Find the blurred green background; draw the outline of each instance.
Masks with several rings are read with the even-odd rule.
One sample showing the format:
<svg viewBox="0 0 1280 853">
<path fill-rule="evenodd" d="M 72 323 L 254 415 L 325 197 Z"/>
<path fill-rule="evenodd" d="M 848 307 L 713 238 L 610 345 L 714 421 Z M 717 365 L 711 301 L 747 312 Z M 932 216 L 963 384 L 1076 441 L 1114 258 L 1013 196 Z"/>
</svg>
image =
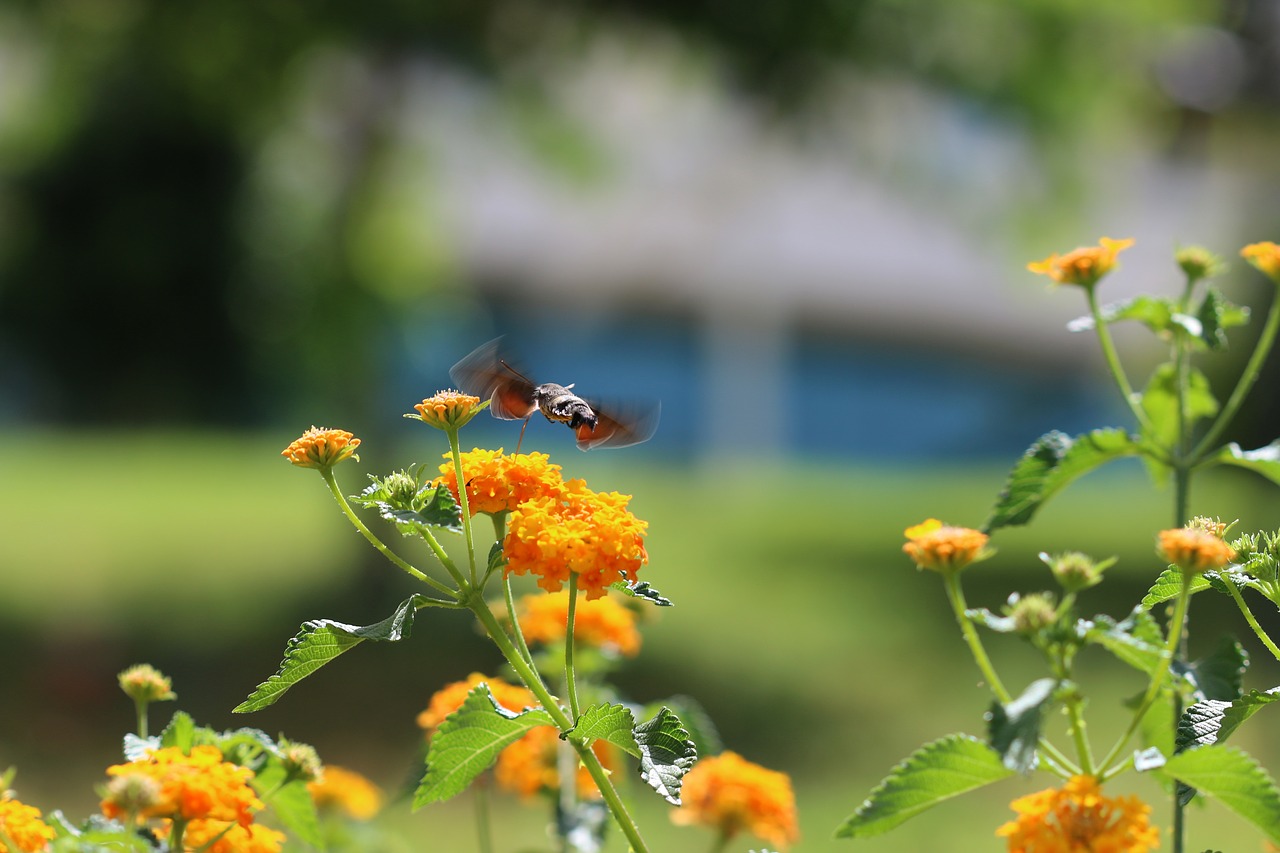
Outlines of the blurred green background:
<svg viewBox="0 0 1280 853">
<path fill-rule="evenodd" d="M 114 673 L 144 659 L 173 674 L 181 706 L 207 724 L 281 730 L 392 789 L 418 771 L 416 713 L 440 685 L 498 662 L 465 619 L 433 613 L 406 643 L 349 653 L 268 710 L 244 720 L 228 712 L 277 667 L 286 639 L 310 617 L 370 624 L 414 590 L 351 531 L 317 477 L 284 464 L 278 451 L 314 422 L 361 435 L 361 462 L 338 469 L 349 494 L 370 474 L 438 458 L 444 443 L 399 415 L 448 382 L 447 367 L 483 340 L 504 333 L 538 380 L 576 381 L 583 392 L 663 399 L 663 424 L 649 445 L 615 453 L 577 454 L 564 431 L 534 422 L 525 441 L 598 489 L 626 491 L 651 530 L 645 578 L 677 603 L 645 628 L 646 649 L 618 678 L 637 701 L 690 693 L 706 706 L 729 748 L 794 777 L 804 837 L 796 850 L 992 849 L 1010 799 L 1049 782 L 1014 782 L 940 808 L 880 840 L 836 843 L 831 834 L 889 768 L 923 742 L 956 730 L 980 734 L 986 701 L 936 579 L 913 571 L 900 553 L 902 529 L 930 515 L 978 526 L 1018 453 L 1043 432 L 1125 423 L 1090 340 L 1062 329 L 1084 307 L 1075 292 L 1046 292 L 1024 263 L 1106 235 L 1138 237 L 1103 298 L 1177 287 L 1172 248 L 1198 241 L 1225 255 L 1280 232 L 1275 151 L 1280 97 L 1280 4 L 885 0 L 799 4 L 499 2 L 338 4 L 63 0 L 0 5 L 0 641 L 0 768 L 16 764 L 24 800 L 84 816 L 132 718 Z M 1036 552 L 1075 548 L 1121 560 L 1085 608 L 1123 616 L 1159 569 L 1150 545 L 1170 519 L 1171 494 L 1153 490 L 1136 464 L 1091 474 L 1027 528 L 998 534 L 999 556 L 972 573 L 970 603 L 995 608 L 1009 592 L 1049 586 Z M 1274 529 L 1280 501 L 1264 482 L 1224 473 L 1196 483 L 1193 511 Z M 410 815 L 404 803 L 386 816 L 407 849 L 473 850 L 467 798 Z M 1102 742 L 1120 720 L 1106 711 L 1142 687 L 1127 670 L 1095 654 L 1081 662 L 1095 689 L 1091 727 Z M 1188 849 L 1261 849 L 1258 835 L 1215 806 L 1192 815 Z M 1230 437 L 1252 448 L 1276 438 L 1274 362 Z M 644 830 L 657 850 L 705 850 L 710 839 L 669 825 L 661 802 L 634 791 Z M 537 845 L 545 815 L 500 802 L 499 850 Z M 1225 601 L 1199 596 L 1191 618 L 1203 648 L 1242 626 Z M 1231 299 L 1261 308 L 1271 292 L 1238 261 L 1222 283 Z M 1275 772 L 1280 756 L 1266 712 L 1237 737 Z M 1040 675 L 1027 649 L 992 641 L 1015 686 Z M 1157 343 L 1120 334 L 1137 382 L 1160 355 Z M 467 428 L 475 444 L 513 446 L 516 430 L 486 419 Z M 1280 684 L 1280 668 L 1244 636 L 1255 657 L 1250 686 Z M 1248 330 L 1208 373 L 1224 385 L 1248 350 Z M 1165 799 L 1136 780 L 1166 826 Z"/>
</svg>

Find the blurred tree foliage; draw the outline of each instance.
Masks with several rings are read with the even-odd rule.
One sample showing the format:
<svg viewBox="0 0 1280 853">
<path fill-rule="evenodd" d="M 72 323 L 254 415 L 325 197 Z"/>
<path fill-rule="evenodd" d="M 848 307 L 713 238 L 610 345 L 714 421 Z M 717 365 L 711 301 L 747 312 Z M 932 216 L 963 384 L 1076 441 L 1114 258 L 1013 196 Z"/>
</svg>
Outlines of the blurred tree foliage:
<svg viewBox="0 0 1280 853">
<path fill-rule="evenodd" d="M 530 53 L 578 49 L 599 32 L 622 33 L 633 26 L 664 30 L 724 65 L 742 93 L 791 114 L 822 92 L 822 81 L 835 69 L 910 77 L 1015 116 L 1049 150 L 1120 116 L 1168 109 L 1143 72 L 1169 30 L 1193 24 L 1239 24 L 1252 6 L 1167 0 L 823 0 L 804 3 L 731 3 L 724 0 L 615 0 L 612 4 L 518 0 L 386 0 L 366 3 L 236 0 L 191 4 L 145 0 L 27 0 L 0 8 L 0 415 L 53 420 L 136 422 L 258 420 L 309 386 L 359 405 L 379 355 L 363 343 L 334 355 L 336 342 L 364 342 L 396 308 L 360 248 L 360 236 L 388 221 L 377 181 L 388 160 L 387 129 L 397 110 L 397 83 L 407 61 L 422 57 L 463 68 L 499 87 L 533 85 L 523 59 Z M 339 161 L 322 210 L 261 209 L 261 146 L 300 97 L 291 73 L 304 58 L 327 49 L 362 61 L 362 80 L 336 79 L 340 108 L 328 155 Z M 276 275 L 262 245 L 272 226 L 303 229 L 291 275 Z M 421 291 L 457 286 L 446 263 L 398 272 L 419 277 Z M 285 150 L 280 161 L 312 155 Z"/>
</svg>

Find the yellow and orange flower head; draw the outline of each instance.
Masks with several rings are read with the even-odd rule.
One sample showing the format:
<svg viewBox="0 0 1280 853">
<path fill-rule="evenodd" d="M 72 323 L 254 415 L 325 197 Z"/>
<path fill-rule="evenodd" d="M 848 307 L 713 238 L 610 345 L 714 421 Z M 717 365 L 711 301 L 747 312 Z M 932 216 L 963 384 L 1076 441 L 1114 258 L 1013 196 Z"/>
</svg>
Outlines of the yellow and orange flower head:
<svg viewBox="0 0 1280 853">
<path fill-rule="evenodd" d="M 308 784 L 308 789 L 318 809 L 322 812 L 330 811 L 344 814 L 356 820 L 365 821 L 372 819 L 381 809 L 383 798 L 380 788 L 360 773 L 336 765 L 326 765 L 318 778 Z"/>
<path fill-rule="evenodd" d="M 417 414 L 406 414 L 405 417 L 419 419 L 429 425 L 445 431 L 455 431 L 467 423 L 481 410 L 480 398 L 449 389 L 439 391 L 431 397 L 414 406 Z"/>
<path fill-rule="evenodd" d="M 548 455 L 540 453 L 505 455 L 502 449 L 490 450 L 476 448 L 460 455 L 471 515 L 481 512 L 495 514 L 513 510 L 522 503 L 536 497 L 558 494 L 562 486 L 561 466 L 550 463 Z M 459 501 L 457 480 L 451 454 L 444 453 L 445 462 L 438 467 L 442 475 L 435 482 L 444 483 Z"/>
<path fill-rule="evenodd" d="M 546 725 L 534 728 L 502 751 L 494 767 L 494 779 L 498 786 L 526 799 L 544 791 L 556 792 L 560 786 L 559 767 L 559 750 L 568 747 L 558 736 L 557 730 Z M 586 768 L 579 763 L 575 754 L 574 760 L 577 765 L 576 788 L 579 798 L 600 799 L 599 790 Z M 612 772 L 619 768 L 615 747 L 603 740 L 595 740 L 591 747 L 606 770 Z"/>
<path fill-rule="evenodd" d="M 280 853 L 287 838 L 283 833 L 259 824 L 240 825 L 214 820 L 193 820 L 186 826 L 183 836 L 183 849 L 192 853 Z M 168 833 L 163 831 L 157 834 L 164 838 Z"/>
<path fill-rule="evenodd" d="M 977 530 L 946 525 L 932 518 L 903 531 L 909 541 L 903 545 L 903 551 L 915 562 L 918 568 L 931 570 L 946 574 L 958 571 L 971 563 L 989 556 L 992 552 L 987 548 L 988 536 Z"/>
<path fill-rule="evenodd" d="M 459 709 L 472 689 L 482 682 L 487 683 L 491 694 L 502 707 L 517 713 L 527 708 L 538 707 L 538 703 L 533 694 L 524 687 L 513 685 L 500 678 L 487 676 L 479 673 L 472 673 L 466 679 L 445 685 L 432 696 L 426 709 L 417 716 L 417 724 L 427 731 L 428 738 L 448 715 Z"/>
<path fill-rule="evenodd" d="M 1049 789 L 1022 797 L 1012 802 L 1011 807 L 1019 816 L 998 829 L 996 835 L 1007 839 L 1009 853 L 1088 853 L 1105 850 L 1111 853 L 1146 853 L 1159 845 L 1159 831 L 1149 823 L 1150 807 L 1134 796 L 1108 797 L 1102 794 L 1096 779 L 1089 776 L 1074 776 L 1060 789 Z"/>
<path fill-rule="evenodd" d="M 1269 277 L 1274 282 L 1280 285 L 1280 245 L 1270 241 L 1249 244 L 1241 250 L 1241 254 L 1249 263 Z"/>
<path fill-rule="evenodd" d="M 1158 552 L 1167 561 L 1178 566 L 1185 574 L 1198 574 L 1223 568 L 1235 558 L 1235 551 L 1223 540 L 1209 531 L 1197 528 L 1176 528 L 1162 531 L 1158 535 Z"/>
<path fill-rule="evenodd" d="M 140 775 L 154 779 L 159 784 L 159 791 L 153 804 L 137 813 L 143 817 L 174 818 L 189 821 L 206 819 L 248 826 L 253 820 L 253 814 L 264 806 L 249 783 L 254 773 L 247 768 L 223 761 L 222 753 L 214 746 L 194 746 L 189 755 L 174 747 L 158 749 L 146 758 L 107 768 L 107 775 L 114 777 Z M 106 817 L 115 819 L 127 817 L 130 809 L 109 795 L 100 805 Z"/>
<path fill-rule="evenodd" d="M 171 688 L 171 680 L 149 664 L 139 664 L 130 667 L 118 674 L 118 682 L 124 693 L 136 702 L 151 702 L 177 699 Z"/>
<path fill-rule="evenodd" d="M 1104 237 L 1098 246 L 1080 247 L 1064 255 L 1053 254 L 1041 261 L 1029 263 L 1027 269 L 1035 273 L 1049 276 L 1055 283 L 1080 285 L 1087 288 L 1093 286 L 1116 266 L 1118 253 L 1133 245 L 1134 239 L 1116 240 Z"/>
<path fill-rule="evenodd" d="M 728 750 L 719 755 L 700 759 L 683 779 L 681 791 L 682 806 L 671 813 L 674 823 L 685 825 L 704 825 L 717 830 L 724 838 L 731 838 L 744 831 L 782 849 L 799 839 L 798 822 L 794 794 L 789 776 L 753 763 Z"/>
<path fill-rule="evenodd" d="M 634 611 L 608 596 L 594 600 L 578 601 L 575 608 L 575 642 L 598 648 L 607 652 L 630 656 L 638 654 L 641 642 Z M 529 595 L 523 597 L 519 605 L 519 620 L 523 637 L 531 644 L 549 644 L 563 641 L 566 634 L 569 598 L 567 590 L 555 593 Z"/>
<path fill-rule="evenodd" d="M 281 454 L 293 464 L 302 467 L 326 470 L 349 458 L 359 459 L 354 453 L 361 440 L 353 437 L 352 433 L 343 430 L 323 428 L 313 426 L 289 445 Z"/>
<path fill-rule="evenodd" d="M 636 518 L 627 508 L 630 496 L 617 493 L 596 493 L 587 488 L 582 480 L 572 480 L 564 484 L 558 495 L 536 498 L 524 502 L 512 512 L 503 546 L 507 573 L 519 575 L 532 574 L 538 577 L 538 586 L 550 592 L 558 592 L 573 573 L 589 601 L 601 598 L 611 584 L 623 579 L 635 583 L 638 570 L 649 560 L 643 542 L 648 523 Z"/>
<path fill-rule="evenodd" d="M 0 853 L 32 853 L 45 850 L 56 834 L 52 828 L 44 822 L 39 809 L 6 796 L 0 790 L 0 833 L 12 842 L 15 849 L 11 851 L 8 845 L 0 840 Z"/>
</svg>

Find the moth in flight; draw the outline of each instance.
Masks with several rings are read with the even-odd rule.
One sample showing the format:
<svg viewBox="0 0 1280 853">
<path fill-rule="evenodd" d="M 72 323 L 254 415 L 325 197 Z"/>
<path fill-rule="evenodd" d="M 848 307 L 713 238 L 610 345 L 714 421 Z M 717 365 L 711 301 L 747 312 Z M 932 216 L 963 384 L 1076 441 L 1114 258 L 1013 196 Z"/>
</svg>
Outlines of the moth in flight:
<svg viewBox="0 0 1280 853">
<path fill-rule="evenodd" d="M 575 433 L 578 449 L 628 447 L 648 440 L 656 430 L 660 414 L 660 404 L 603 407 L 573 393 L 574 384 L 564 385 L 553 383 L 536 384 L 512 366 L 509 358 L 500 350 L 501 337 L 482 345 L 451 368 L 450 375 L 459 390 L 490 402 L 490 410 L 496 418 L 523 421 L 520 442 L 532 413 L 539 410 L 549 421 L 566 424 Z"/>
</svg>

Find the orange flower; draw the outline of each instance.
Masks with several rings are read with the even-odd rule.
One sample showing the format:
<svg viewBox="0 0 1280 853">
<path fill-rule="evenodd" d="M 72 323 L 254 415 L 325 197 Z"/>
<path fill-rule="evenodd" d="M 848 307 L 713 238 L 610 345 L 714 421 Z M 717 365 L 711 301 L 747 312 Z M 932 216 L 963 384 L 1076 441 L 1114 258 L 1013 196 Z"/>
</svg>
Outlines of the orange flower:
<svg viewBox="0 0 1280 853">
<path fill-rule="evenodd" d="M 1027 268 L 1034 273 L 1046 275 L 1059 284 L 1074 284 L 1090 288 L 1115 267 L 1118 253 L 1133 245 L 1134 239 L 1116 240 L 1104 237 L 1098 246 L 1080 247 L 1064 255 L 1053 254 L 1041 261 L 1028 264 Z"/>
<path fill-rule="evenodd" d="M 318 810 L 340 811 L 357 820 L 366 821 L 372 819 L 380 810 L 382 803 L 382 792 L 376 785 L 359 773 L 334 765 L 326 765 L 321 776 L 307 785 Z"/>
<path fill-rule="evenodd" d="M 193 820 L 186 827 L 183 834 L 183 849 L 195 853 L 278 853 L 287 839 L 283 833 L 259 824 L 242 825 L 215 820 Z M 167 837 L 169 828 L 159 833 L 162 837 Z"/>
<path fill-rule="evenodd" d="M 997 829 L 996 835 L 1007 838 L 1009 853 L 1090 853 L 1095 850 L 1113 853 L 1145 853 L 1159 845 L 1159 831 L 1149 824 L 1150 807 L 1134 796 L 1107 797 L 1102 794 L 1095 778 L 1088 776 L 1074 776 L 1060 789 L 1049 789 L 1022 797 L 1012 802 L 1010 807 L 1020 816 Z"/>
<path fill-rule="evenodd" d="M 549 726 L 535 727 L 501 752 L 494 769 L 494 779 L 499 786 L 524 798 L 530 797 L 542 791 L 557 791 L 560 785 L 558 755 L 561 748 L 572 749 L 558 737 L 557 730 Z M 600 798 L 600 793 L 589 773 L 580 763 L 575 752 L 572 759 L 577 767 L 576 782 L 578 797 Z M 596 740 L 592 745 L 593 751 L 607 770 L 617 770 L 616 751 L 606 741 Z"/>
<path fill-rule="evenodd" d="M 450 389 L 439 391 L 431 397 L 414 406 L 418 414 L 406 414 L 405 417 L 419 419 L 429 425 L 446 431 L 459 429 L 475 416 L 479 411 L 480 398 Z"/>
<path fill-rule="evenodd" d="M 561 466 L 550 463 L 547 454 L 537 453 L 505 455 L 501 448 L 495 451 L 476 449 L 460 454 L 469 508 L 472 515 L 481 512 L 493 514 L 513 510 L 522 503 L 535 497 L 557 494 L 562 485 Z M 442 476 L 435 482 L 446 484 L 458 501 L 457 481 L 451 454 L 444 453 L 445 462 L 439 467 Z"/>
<path fill-rule="evenodd" d="M 1235 551 L 1222 539 L 1210 532 L 1196 528 L 1178 528 L 1161 531 L 1158 535 L 1159 544 L 1158 552 L 1167 561 L 1178 566 L 1186 573 L 1197 574 L 1220 569 L 1234 559 Z"/>
<path fill-rule="evenodd" d="M 254 773 L 249 769 L 224 761 L 221 753 L 216 747 L 204 745 L 193 747 L 189 756 L 174 746 L 157 750 L 147 758 L 107 768 L 107 774 L 114 777 L 141 776 L 150 778 L 159 784 L 159 791 L 152 804 L 141 810 L 140 815 L 147 817 L 179 818 L 185 821 L 204 819 L 238 823 L 246 827 L 252 822 L 254 813 L 264 806 L 248 783 Z M 128 816 L 129 809 L 109 795 L 101 804 L 103 812 L 109 819 Z"/>
<path fill-rule="evenodd" d="M 723 838 L 730 838 L 744 830 L 782 849 L 799 839 L 794 793 L 788 776 L 745 760 L 735 753 L 727 751 L 719 755 L 699 760 L 684 778 L 681 791 L 682 807 L 672 812 L 673 822 L 684 825 L 701 824 L 717 829 Z"/>
<path fill-rule="evenodd" d="M 631 657 L 638 653 L 641 641 L 634 612 L 608 596 L 595 600 L 582 600 L 576 603 L 574 634 L 577 643 L 593 646 Z M 556 593 L 528 595 L 521 598 L 519 621 L 523 635 L 529 643 L 549 643 L 562 642 L 566 634 L 569 598 L 567 590 Z"/>
<path fill-rule="evenodd" d="M 564 484 L 559 495 L 531 499 L 518 506 L 512 513 L 503 546 L 507 573 L 538 575 L 538 586 L 550 592 L 559 591 L 572 572 L 577 576 L 579 586 L 591 601 L 603 597 L 608 586 L 622 579 L 636 582 L 638 569 L 648 560 L 643 540 L 648 523 L 638 519 L 626 508 L 631 496 L 617 493 L 594 493 L 579 479 Z"/>
<path fill-rule="evenodd" d="M 988 536 L 974 529 L 949 526 L 932 518 L 903 532 L 909 541 L 903 546 L 903 550 L 916 564 L 919 569 L 928 569 L 948 574 L 962 569 L 971 563 L 989 556 L 990 552 L 987 548 Z"/>
<path fill-rule="evenodd" d="M 1268 241 L 1247 245 L 1241 251 L 1241 255 L 1251 264 L 1278 284 L 1280 284 L 1280 246 L 1273 242 Z"/>
<path fill-rule="evenodd" d="M 0 833 L 14 844 L 18 852 L 29 853 L 45 850 L 55 835 L 54 830 L 43 821 L 39 809 L 6 796 L 0 790 Z M 10 848 L 0 840 L 0 853 L 11 853 Z"/>
<path fill-rule="evenodd" d="M 171 700 L 178 698 L 171 688 L 171 680 L 149 664 L 137 664 L 119 673 L 118 681 L 125 694 L 137 702 L 149 702 Z"/>
<path fill-rule="evenodd" d="M 486 682 L 491 693 L 501 706 L 517 713 L 529 707 L 538 707 L 537 699 L 524 687 L 512 685 L 500 678 L 486 676 L 479 673 L 471 673 L 466 680 L 454 682 L 443 687 L 432 696 L 427 707 L 417 718 L 418 725 L 427 731 L 429 737 L 447 716 L 460 708 L 470 691 L 482 682 Z"/>
<path fill-rule="evenodd" d="M 291 443 L 282 453 L 292 464 L 302 467 L 320 469 L 328 469 L 348 458 L 359 458 L 354 452 L 361 442 L 349 432 L 312 426 L 300 437 Z"/>
</svg>

